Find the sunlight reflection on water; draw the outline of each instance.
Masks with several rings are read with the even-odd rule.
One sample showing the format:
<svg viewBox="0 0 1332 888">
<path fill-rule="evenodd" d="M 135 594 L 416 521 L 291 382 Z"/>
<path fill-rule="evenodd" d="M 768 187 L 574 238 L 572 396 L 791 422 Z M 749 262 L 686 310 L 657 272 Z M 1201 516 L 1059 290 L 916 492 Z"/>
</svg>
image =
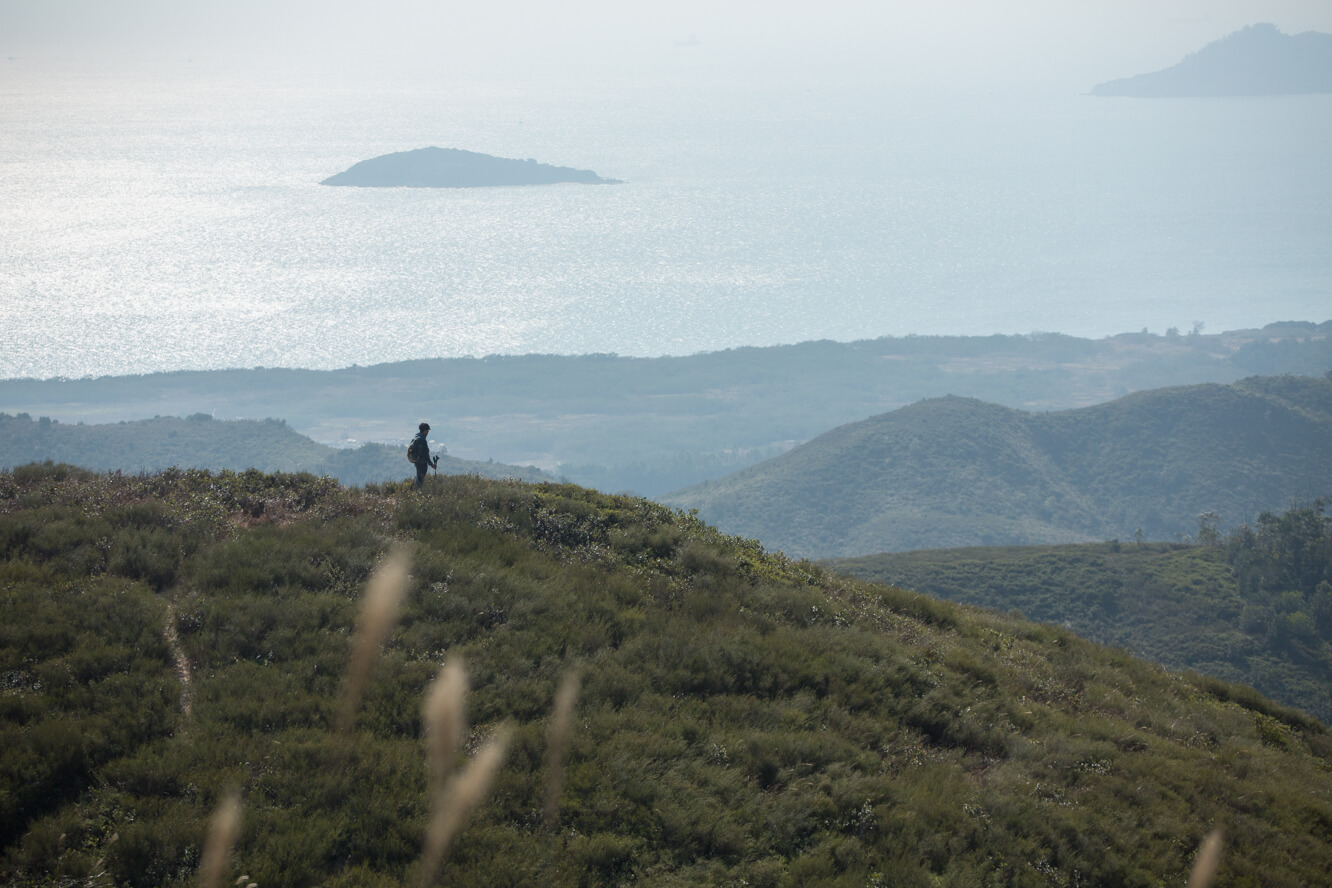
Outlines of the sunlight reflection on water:
<svg viewBox="0 0 1332 888">
<path fill-rule="evenodd" d="M 421 357 L 536 352 L 656 355 L 823 338 L 847 340 L 884 335 L 1053 331 L 1089 336 L 1204 321 L 1212 331 L 1288 319 L 1327 320 L 1332 244 L 1332 97 L 1167 103 L 1061 98 L 930 108 L 888 97 L 722 94 L 684 99 L 617 88 L 571 98 L 472 86 L 443 89 L 262 89 L 198 78 L 171 86 L 20 71 L 0 108 L 0 377 L 93 375 L 239 366 L 335 367 Z M 589 168 L 626 185 L 460 190 L 327 188 L 316 183 L 359 159 L 429 143 Z"/>
</svg>

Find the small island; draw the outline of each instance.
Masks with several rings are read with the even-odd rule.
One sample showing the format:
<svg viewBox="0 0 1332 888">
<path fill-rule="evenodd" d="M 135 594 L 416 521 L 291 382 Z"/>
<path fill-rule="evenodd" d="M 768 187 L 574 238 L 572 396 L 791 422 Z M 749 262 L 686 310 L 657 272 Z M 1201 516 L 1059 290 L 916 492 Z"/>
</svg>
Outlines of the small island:
<svg viewBox="0 0 1332 888">
<path fill-rule="evenodd" d="M 1288 95 L 1332 92 L 1332 35 L 1311 31 L 1295 35 L 1284 34 L 1272 24 L 1254 24 L 1211 43 L 1170 68 L 1098 84 L 1090 92 L 1094 96 L 1153 97 L 1219 97 Z"/>
<path fill-rule="evenodd" d="M 503 158 L 459 149 L 428 147 L 387 154 L 359 162 L 348 169 L 322 181 L 322 185 L 368 187 L 456 188 L 543 185 L 562 183 L 601 184 L 619 184 L 619 180 L 600 177 L 595 172 L 539 163 L 533 159 L 521 160 Z"/>
</svg>

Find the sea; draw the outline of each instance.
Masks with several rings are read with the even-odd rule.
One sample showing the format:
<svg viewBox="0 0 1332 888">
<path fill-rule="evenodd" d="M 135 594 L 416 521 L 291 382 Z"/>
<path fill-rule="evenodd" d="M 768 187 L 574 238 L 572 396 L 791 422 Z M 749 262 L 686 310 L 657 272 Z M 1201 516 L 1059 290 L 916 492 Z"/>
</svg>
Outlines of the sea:
<svg viewBox="0 0 1332 888">
<path fill-rule="evenodd" d="M 1056 333 L 1095 338 L 1146 329 L 1214 332 L 1332 316 L 1332 96 L 1147 100 L 1090 98 L 1087 83 L 1037 91 L 899 89 L 891 85 L 673 81 L 257 76 L 221 70 L 107 68 L 12 58 L 0 63 L 0 378 L 64 378 L 239 367 L 335 368 L 420 358 L 535 353 L 657 356 L 824 339 L 847 341 L 885 336 Z M 592 170 L 622 184 L 469 189 L 369 189 L 321 186 L 319 181 L 363 159 L 430 144 Z"/>
</svg>

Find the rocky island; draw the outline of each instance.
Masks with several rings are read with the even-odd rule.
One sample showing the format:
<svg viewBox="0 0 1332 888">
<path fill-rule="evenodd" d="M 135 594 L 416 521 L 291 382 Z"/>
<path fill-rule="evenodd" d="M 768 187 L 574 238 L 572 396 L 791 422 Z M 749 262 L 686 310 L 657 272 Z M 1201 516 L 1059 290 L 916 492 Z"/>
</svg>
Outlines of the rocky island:
<svg viewBox="0 0 1332 888">
<path fill-rule="evenodd" d="M 1093 96 L 1159 97 L 1196 97 L 1259 96 L 1332 92 L 1332 35 L 1311 31 L 1295 35 L 1283 34 L 1272 24 L 1254 24 L 1213 42 L 1170 68 L 1098 84 L 1090 91 Z"/>
<path fill-rule="evenodd" d="M 322 185 L 372 187 L 454 188 L 539 185 L 563 183 L 599 184 L 619 184 L 619 180 L 600 177 L 595 172 L 539 163 L 533 159 L 521 160 L 503 158 L 459 149 L 428 147 L 388 154 L 359 162 L 348 169 L 322 181 Z"/>
</svg>

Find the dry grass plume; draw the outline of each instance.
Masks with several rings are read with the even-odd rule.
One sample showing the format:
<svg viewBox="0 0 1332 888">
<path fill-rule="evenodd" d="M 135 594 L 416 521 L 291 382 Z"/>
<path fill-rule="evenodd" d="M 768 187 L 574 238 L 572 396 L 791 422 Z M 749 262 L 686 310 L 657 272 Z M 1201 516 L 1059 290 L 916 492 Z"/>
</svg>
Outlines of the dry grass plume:
<svg viewBox="0 0 1332 888">
<path fill-rule="evenodd" d="M 408 558 L 404 549 L 395 547 L 373 573 L 368 582 L 363 605 L 357 623 L 351 658 L 343 690 L 336 723 L 338 732 L 347 733 L 353 727 L 358 709 L 378 657 L 381 646 L 385 643 L 396 624 L 407 589 L 408 575 Z"/>
<path fill-rule="evenodd" d="M 421 860 L 420 886 L 430 886 L 436 881 L 446 851 L 474 809 L 485 799 L 495 775 L 504 760 L 512 731 L 508 724 L 503 724 L 468 765 L 432 800 L 432 815 Z"/>
<path fill-rule="evenodd" d="M 547 733 L 546 770 L 546 784 L 543 811 L 543 823 L 549 829 L 555 829 L 558 821 L 559 801 L 564 781 L 564 759 L 573 724 L 573 710 L 580 690 L 581 672 L 577 668 L 564 675 L 556 694 L 552 714 Z"/>
<path fill-rule="evenodd" d="M 430 686 L 423 707 L 423 721 L 426 739 L 432 802 L 441 798 L 466 730 L 464 704 L 468 683 L 464 667 L 460 658 L 451 656 Z"/>
<path fill-rule="evenodd" d="M 1193 867 L 1187 888 L 1207 888 L 1212 884 L 1220 865 L 1223 843 L 1223 837 L 1221 829 L 1215 829 L 1203 841 Z"/>
<path fill-rule="evenodd" d="M 241 817 L 241 804 L 239 791 L 232 790 L 223 797 L 213 816 L 203 852 L 199 872 L 199 888 L 221 888 L 231 853 L 239 833 Z"/>
</svg>

